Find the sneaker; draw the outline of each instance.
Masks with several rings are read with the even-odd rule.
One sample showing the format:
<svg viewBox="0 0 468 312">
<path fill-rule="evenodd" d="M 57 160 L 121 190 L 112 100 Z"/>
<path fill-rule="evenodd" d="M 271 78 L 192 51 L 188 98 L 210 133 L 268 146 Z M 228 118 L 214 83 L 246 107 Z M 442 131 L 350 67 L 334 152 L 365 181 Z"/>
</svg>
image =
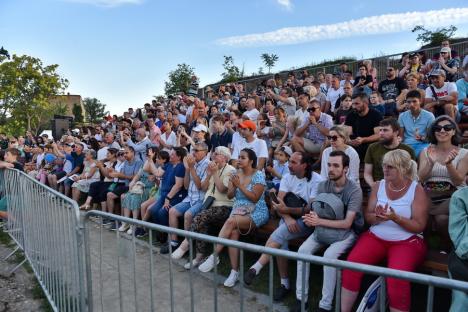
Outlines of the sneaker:
<svg viewBox="0 0 468 312">
<path fill-rule="evenodd" d="M 188 250 L 184 250 L 180 247 L 176 249 L 171 255 L 172 259 L 177 260 L 182 258 L 187 251 Z"/>
<path fill-rule="evenodd" d="M 273 299 L 277 302 L 281 301 L 290 293 L 291 289 L 287 289 L 284 285 L 281 285 L 281 286 L 275 289 Z"/>
<path fill-rule="evenodd" d="M 244 283 L 247 285 L 251 285 L 253 281 L 257 275 L 256 270 L 254 268 L 250 268 L 244 275 Z"/>
<path fill-rule="evenodd" d="M 160 254 L 168 254 L 170 252 L 170 248 L 169 244 L 171 244 L 171 242 L 167 242 L 161 246 L 160 250 Z M 178 242 L 176 246 L 172 245 L 172 250 L 176 250 L 180 246 L 180 242 L 179 244 Z"/>
<path fill-rule="evenodd" d="M 293 305 L 289 311 L 292 312 L 301 312 L 301 307 L 302 303 L 301 300 L 297 299 L 296 300 L 296 301 L 294 305 Z M 308 309 L 308 302 L 305 302 L 304 309 L 305 310 L 307 311 Z"/>
<path fill-rule="evenodd" d="M 119 227 L 118 231 L 121 232 L 126 232 L 130 227 L 130 225 L 126 223 L 121 223 L 123 224 Z"/>
<path fill-rule="evenodd" d="M 212 254 L 202 263 L 199 265 L 199 270 L 202 272 L 206 273 L 212 270 L 215 266 L 219 264 L 220 261 L 218 256 L 215 259 L 215 255 Z"/>
<path fill-rule="evenodd" d="M 134 230 L 133 231 L 133 226 L 130 226 L 128 230 L 125 232 L 129 235 L 132 235 Z"/>
<path fill-rule="evenodd" d="M 234 287 L 236 283 L 239 279 L 239 272 L 231 270 L 231 272 L 228 278 L 225 280 L 224 285 L 226 287 Z"/>
<path fill-rule="evenodd" d="M 195 260 L 194 258 L 190 264 L 190 261 L 187 262 L 184 266 L 184 267 L 186 270 L 190 270 L 191 266 L 189 265 L 192 265 L 192 268 L 195 268 L 199 266 L 202 261 L 203 260 L 197 260 L 195 257 Z"/>
<path fill-rule="evenodd" d="M 135 236 L 138 238 L 142 238 L 148 235 L 148 234 L 145 230 L 145 229 L 138 227 L 137 227 L 135 231 Z"/>
<path fill-rule="evenodd" d="M 107 226 L 109 226 L 112 222 L 112 221 L 106 218 L 103 218 L 102 223 L 102 225 Z"/>
</svg>

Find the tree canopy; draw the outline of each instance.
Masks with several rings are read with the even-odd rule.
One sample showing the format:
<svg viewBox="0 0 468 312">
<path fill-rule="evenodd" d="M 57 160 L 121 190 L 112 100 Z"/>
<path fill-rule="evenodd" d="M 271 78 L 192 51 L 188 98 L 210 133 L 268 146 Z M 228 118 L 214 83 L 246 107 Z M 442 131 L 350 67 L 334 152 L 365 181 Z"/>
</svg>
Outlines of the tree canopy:
<svg viewBox="0 0 468 312">
<path fill-rule="evenodd" d="M 109 113 L 106 109 L 106 104 L 101 103 L 98 99 L 94 98 L 90 98 L 88 97 L 83 99 L 83 105 L 85 109 L 87 118 L 87 121 L 91 123 L 95 123 L 99 122 Z"/>
<path fill-rule="evenodd" d="M 42 61 L 38 58 L 25 55 L 19 56 L 13 54 L 10 60 L 7 52 L 0 55 L 0 121 L 3 125 L 14 122 L 18 131 L 26 129 L 37 134 L 50 120 L 54 114 L 58 114 L 63 112 L 64 107 L 50 103 L 50 98 L 63 92 L 68 85 L 68 81 L 60 76 L 57 72 L 58 65 L 54 64 L 52 65 L 44 66 Z"/>
<path fill-rule="evenodd" d="M 268 73 L 270 73 L 272 68 L 274 67 L 279 58 L 276 54 L 272 54 L 264 53 L 260 55 L 266 67 L 268 67 Z"/>
<path fill-rule="evenodd" d="M 418 33 L 416 40 L 420 41 L 424 44 L 428 44 L 432 46 L 440 46 L 442 42 L 449 39 L 453 37 L 457 29 L 458 28 L 452 25 L 446 28 L 439 28 L 433 31 L 428 30 L 422 26 L 418 25 L 412 29 L 412 33 Z"/>
<path fill-rule="evenodd" d="M 191 80 L 191 76 L 195 75 L 194 68 L 184 63 L 178 64 L 176 69 L 169 72 L 168 77 L 168 81 L 165 81 L 165 93 L 167 96 L 175 94 L 181 92 L 187 93 Z"/>
</svg>

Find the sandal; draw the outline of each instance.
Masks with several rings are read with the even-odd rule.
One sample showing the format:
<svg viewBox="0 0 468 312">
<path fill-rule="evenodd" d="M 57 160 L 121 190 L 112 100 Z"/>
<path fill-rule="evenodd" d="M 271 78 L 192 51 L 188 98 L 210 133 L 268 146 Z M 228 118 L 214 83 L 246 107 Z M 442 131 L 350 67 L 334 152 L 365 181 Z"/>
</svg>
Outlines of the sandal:
<svg viewBox="0 0 468 312">
<path fill-rule="evenodd" d="M 82 210 L 86 211 L 91 209 L 91 206 L 87 204 L 84 204 L 78 208 L 81 210 Z"/>
</svg>

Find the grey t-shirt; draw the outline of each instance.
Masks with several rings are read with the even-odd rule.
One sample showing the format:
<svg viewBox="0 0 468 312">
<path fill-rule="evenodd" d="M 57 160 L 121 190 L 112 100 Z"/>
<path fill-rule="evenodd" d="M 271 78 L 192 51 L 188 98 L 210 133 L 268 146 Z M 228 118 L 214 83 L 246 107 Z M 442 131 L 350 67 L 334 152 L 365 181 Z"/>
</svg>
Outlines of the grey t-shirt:
<svg viewBox="0 0 468 312">
<path fill-rule="evenodd" d="M 335 182 L 327 179 L 318 185 L 317 194 L 326 193 L 332 193 L 339 197 L 348 211 L 352 211 L 356 212 L 356 216 L 354 222 L 355 224 L 360 225 L 364 224 L 362 213 L 362 201 L 363 197 L 361 187 L 353 181 L 347 179 L 346 183 L 344 187 L 338 194 L 335 190 Z"/>
</svg>

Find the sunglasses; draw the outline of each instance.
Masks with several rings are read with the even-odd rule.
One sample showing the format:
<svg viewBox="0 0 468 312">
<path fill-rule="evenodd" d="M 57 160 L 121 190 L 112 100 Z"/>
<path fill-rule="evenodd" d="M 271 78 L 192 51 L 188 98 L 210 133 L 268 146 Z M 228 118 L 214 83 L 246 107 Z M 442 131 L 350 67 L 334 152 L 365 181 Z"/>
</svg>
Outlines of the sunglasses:
<svg viewBox="0 0 468 312">
<path fill-rule="evenodd" d="M 437 132 L 441 132 L 442 129 L 446 132 L 456 129 L 455 128 L 453 125 L 449 124 L 447 125 L 442 126 L 438 125 L 435 125 L 434 127 L 434 131 Z"/>
<path fill-rule="evenodd" d="M 318 107 L 310 107 L 312 108 L 308 108 L 307 111 L 310 112 L 314 112 L 318 109 L 320 108 Z"/>
<path fill-rule="evenodd" d="M 327 139 L 331 141 L 337 141 L 339 137 L 335 135 L 336 136 L 327 136 Z"/>
</svg>

